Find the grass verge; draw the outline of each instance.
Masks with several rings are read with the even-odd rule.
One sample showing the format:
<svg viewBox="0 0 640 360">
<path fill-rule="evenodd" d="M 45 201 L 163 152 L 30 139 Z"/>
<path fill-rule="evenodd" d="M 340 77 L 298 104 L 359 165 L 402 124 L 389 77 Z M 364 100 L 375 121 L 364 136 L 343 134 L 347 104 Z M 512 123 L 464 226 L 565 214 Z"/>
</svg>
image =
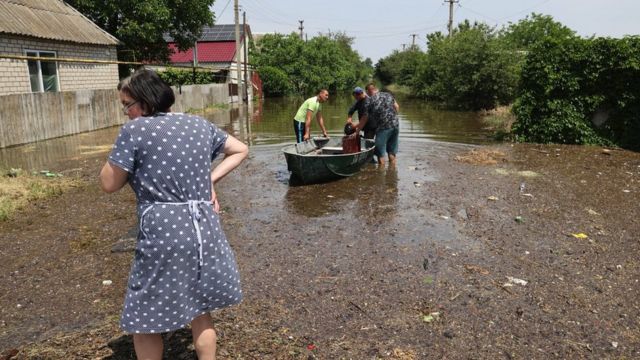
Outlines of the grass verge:
<svg viewBox="0 0 640 360">
<path fill-rule="evenodd" d="M 199 114 L 204 114 L 212 112 L 219 110 L 225 110 L 230 108 L 230 104 L 222 103 L 218 103 L 214 104 L 211 104 L 202 109 L 190 108 L 186 110 L 186 113 Z"/>
<path fill-rule="evenodd" d="M 79 179 L 65 177 L 59 174 L 47 172 L 35 173 L 30 173 L 17 169 L 12 169 L 8 171 L 0 169 L 0 221 L 4 221 L 11 218 L 15 212 L 22 208 L 27 204 L 32 201 L 38 200 L 60 195 L 66 190 L 79 185 Z"/>
<path fill-rule="evenodd" d="M 493 131 L 495 139 L 500 141 L 511 140 L 512 135 L 511 132 L 511 128 L 516 119 L 511 110 L 511 106 L 501 106 L 497 108 L 489 111 L 482 111 L 481 114 L 483 123 L 486 129 Z"/>
</svg>

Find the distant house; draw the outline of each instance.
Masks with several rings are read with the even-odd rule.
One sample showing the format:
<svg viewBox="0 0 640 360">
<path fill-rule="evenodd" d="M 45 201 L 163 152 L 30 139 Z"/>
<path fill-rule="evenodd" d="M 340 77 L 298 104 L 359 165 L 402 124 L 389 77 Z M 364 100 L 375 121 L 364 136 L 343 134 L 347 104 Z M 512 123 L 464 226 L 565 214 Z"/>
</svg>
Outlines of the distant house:
<svg viewBox="0 0 640 360">
<path fill-rule="evenodd" d="M 202 34 L 195 44 L 196 62 L 198 66 L 210 68 L 219 71 L 225 78 L 220 82 L 225 82 L 237 85 L 236 45 L 235 36 L 235 25 L 231 24 L 221 24 L 223 25 L 204 26 Z M 174 52 L 170 57 L 170 64 L 189 66 L 194 65 L 194 47 L 182 52 L 178 51 L 175 43 L 170 36 L 165 35 L 165 41 L 167 41 L 169 48 Z M 244 76 L 245 48 L 248 51 L 252 38 L 250 27 L 248 25 L 240 28 L 240 46 L 241 80 Z"/>
<path fill-rule="evenodd" d="M 119 80 L 117 64 L 105 62 L 117 60 L 116 46 L 120 43 L 117 39 L 104 31 L 72 7 L 60 0 L 0 0 L 0 95 L 20 93 L 112 88 L 116 86 Z M 25 57 L 52 58 L 51 62 L 39 59 L 25 59 Z M 106 63 L 91 62 L 98 60 Z"/>
</svg>

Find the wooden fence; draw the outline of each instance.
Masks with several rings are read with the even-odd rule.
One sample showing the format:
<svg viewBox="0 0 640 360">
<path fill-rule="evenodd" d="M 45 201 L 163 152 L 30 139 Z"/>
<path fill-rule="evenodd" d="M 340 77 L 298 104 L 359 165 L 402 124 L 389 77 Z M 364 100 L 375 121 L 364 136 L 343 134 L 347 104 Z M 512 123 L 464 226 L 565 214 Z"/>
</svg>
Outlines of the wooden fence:
<svg viewBox="0 0 640 360">
<path fill-rule="evenodd" d="M 82 90 L 66 92 L 27 93 L 0 96 L 0 148 L 43 140 L 100 129 L 121 124 L 125 122 L 128 118 L 123 114 L 117 90 L 113 89 L 100 89 L 96 90 Z M 176 89 L 176 102 L 172 110 L 178 112 L 182 112 L 192 109 L 201 109 L 214 104 L 229 103 L 230 99 L 226 84 L 186 85 L 180 89 Z"/>
</svg>

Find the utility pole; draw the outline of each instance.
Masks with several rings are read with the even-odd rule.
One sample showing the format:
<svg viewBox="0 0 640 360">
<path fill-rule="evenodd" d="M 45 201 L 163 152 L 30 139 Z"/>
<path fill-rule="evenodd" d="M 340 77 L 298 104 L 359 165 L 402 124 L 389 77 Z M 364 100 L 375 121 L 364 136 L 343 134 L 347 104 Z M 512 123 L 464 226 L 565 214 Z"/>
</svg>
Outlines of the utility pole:
<svg viewBox="0 0 640 360">
<path fill-rule="evenodd" d="M 453 17 L 453 7 L 454 3 L 458 3 L 460 1 L 458 0 L 445 0 L 445 2 L 449 2 L 449 13 L 448 32 L 448 36 L 450 37 L 452 33 Z"/>
<path fill-rule="evenodd" d="M 247 12 L 243 11 L 243 32 L 245 41 L 244 42 L 244 82 L 244 98 L 245 102 L 248 102 L 248 80 L 247 78 L 248 74 L 247 70 L 248 54 L 247 31 L 246 18 L 246 13 Z"/>
<path fill-rule="evenodd" d="M 405 48 L 407 44 L 404 43 L 400 45 L 402 45 L 402 50 L 405 51 Z"/>
<path fill-rule="evenodd" d="M 300 24 L 300 27 L 298 28 L 300 31 L 300 39 L 303 40 L 304 40 L 303 35 L 303 31 L 304 27 L 303 24 L 304 20 L 298 20 Z"/>
<path fill-rule="evenodd" d="M 415 46 L 415 39 L 418 34 L 410 34 L 411 37 L 412 35 L 413 40 L 412 38 L 412 43 L 411 48 L 413 49 Z"/>
<path fill-rule="evenodd" d="M 234 0 L 235 29 L 236 49 L 236 67 L 237 75 L 236 73 L 237 87 L 237 91 L 238 103 L 243 103 L 241 94 L 243 94 L 242 88 L 241 69 L 241 61 L 240 40 L 240 32 L 239 15 L 239 11 L 238 0 Z"/>
<path fill-rule="evenodd" d="M 198 65 L 198 58 L 197 47 L 198 41 L 196 38 L 193 49 L 193 56 L 192 81 L 195 86 L 196 83 L 196 68 Z"/>
</svg>

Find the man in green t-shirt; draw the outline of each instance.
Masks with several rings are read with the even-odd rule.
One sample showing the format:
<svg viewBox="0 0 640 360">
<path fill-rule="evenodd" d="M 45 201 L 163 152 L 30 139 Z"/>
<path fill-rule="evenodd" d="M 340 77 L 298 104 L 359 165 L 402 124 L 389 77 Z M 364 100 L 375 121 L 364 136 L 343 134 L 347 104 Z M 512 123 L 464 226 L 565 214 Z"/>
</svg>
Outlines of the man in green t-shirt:
<svg viewBox="0 0 640 360">
<path fill-rule="evenodd" d="M 315 115 L 321 129 L 323 136 L 328 137 L 327 133 L 321 111 L 322 111 L 322 104 L 328 100 L 329 96 L 328 90 L 322 88 L 316 95 L 308 99 L 301 105 L 296 114 L 293 122 L 296 139 L 298 143 L 302 142 L 310 138 L 310 129 L 313 116 Z"/>
</svg>

